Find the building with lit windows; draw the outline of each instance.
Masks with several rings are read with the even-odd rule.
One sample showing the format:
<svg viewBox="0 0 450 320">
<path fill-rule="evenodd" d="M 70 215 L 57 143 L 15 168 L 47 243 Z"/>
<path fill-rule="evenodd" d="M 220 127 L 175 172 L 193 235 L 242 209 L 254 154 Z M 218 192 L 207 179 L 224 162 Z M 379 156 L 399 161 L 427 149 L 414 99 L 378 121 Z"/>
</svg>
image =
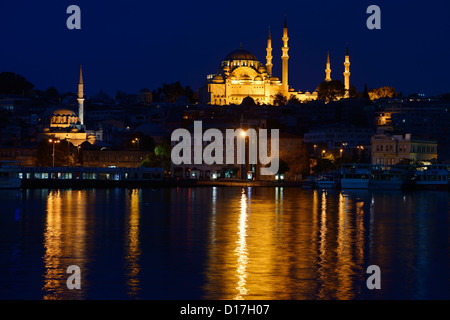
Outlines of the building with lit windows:
<svg viewBox="0 0 450 320">
<path fill-rule="evenodd" d="M 379 135 L 373 135 L 371 142 L 371 146 L 372 164 L 389 165 L 396 165 L 406 160 L 416 162 L 422 162 L 425 164 L 429 164 L 432 159 L 437 159 L 437 141 L 417 140 L 411 138 L 411 134 L 399 135 L 391 135 L 381 134 Z"/>
<path fill-rule="evenodd" d="M 66 107 L 58 107 L 49 109 L 42 115 L 41 124 L 44 128 L 38 137 L 38 141 L 49 139 L 65 140 L 72 143 L 75 146 L 80 146 L 83 142 L 88 141 L 92 144 L 97 138 L 101 139 L 102 135 L 95 131 L 91 130 L 86 130 L 84 119 L 85 112 L 84 111 L 84 100 L 83 86 L 84 88 L 81 65 L 80 70 L 78 88 L 78 114 L 74 111 Z"/>
</svg>

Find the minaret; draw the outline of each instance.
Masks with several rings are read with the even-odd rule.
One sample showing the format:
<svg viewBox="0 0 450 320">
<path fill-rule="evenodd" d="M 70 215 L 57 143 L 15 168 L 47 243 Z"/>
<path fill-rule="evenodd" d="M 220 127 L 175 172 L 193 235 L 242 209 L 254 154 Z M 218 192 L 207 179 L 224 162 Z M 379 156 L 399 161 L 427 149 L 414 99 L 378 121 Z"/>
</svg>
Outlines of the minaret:
<svg viewBox="0 0 450 320">
<path fill-rule="evenodd" d="M 326 74 L 325 81 L 329 82 L 329 81 L 333 80 L 331 78 L 331 67 L 330 63 L 329 52 L 327 54 L 327 60 L 325 72 Z"/>
<path fill-rule="evenodd" d="M 78 116 L 80 120 L 81 125 L 83 126 L 84 124 L 84 103 L 83 84 L 82 71 L 82 67 L 80 64 L 80 71 L 78 87 L 78 97 L 77 99 L 79 107 L 79 112 Z"/>
<path fill-rule="evenodd" d="M 267 44 L 266 53 L 267 51 L 266 62 L 266 67 L 268 76 L 271 77 L 272 75 L 272 66 L 273 68 L 272 59 L 272 51 L 271 40 L 270 25 L 269 28 Z"/>
<path fill-rule="evenodd" d="M 350 65 L 348 48 L 348 44 L 347 43 L 346 52 L 344 65 L 345 67 L 345 72 L 343 73 L 344 77 L 344 82 L 345 94 L 344 98 L 349 98 L 350 80 Z"/>
<path fill-rule="evenodd" d="M 288 40 L 289 40 L 287 31 L 287 27 L 286 16 L 285 16 L 283 33 L 282 42 L 283 40 L 282 55 L 282 94 L 286 96 L 288 98 L 287 96 L 289 91 L 288 80 L 288 58 L 289 60 L 288 51 L 289 49 L 288 44 Z"/>
</svg>

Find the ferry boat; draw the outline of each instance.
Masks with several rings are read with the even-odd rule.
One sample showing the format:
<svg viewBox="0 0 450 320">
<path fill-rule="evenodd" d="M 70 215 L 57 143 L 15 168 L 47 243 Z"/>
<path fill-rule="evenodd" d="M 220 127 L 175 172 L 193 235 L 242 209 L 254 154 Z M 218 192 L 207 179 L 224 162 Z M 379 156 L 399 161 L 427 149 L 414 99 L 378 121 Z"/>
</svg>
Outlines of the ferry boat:
<svg viewBox="0 0 450 320">
<path fill-rule="evenodd" d="M 370 171 L 371 166 L 364 164 L 344 164 L 341 170 L 341 189 L 368 189 L 370 180 L 371 170 Z"/>
<path fill-rule="evenodd" d="M 442 189 L 449 188 L 450 184 L 450 165 L 428 165 L 426 166 L 421 166 L 417 168 L 415 176 L 415 183 L 418 189 Z"/>
<path fill-rule="evenodd" d="M 320 189 L 334 189 L 338 187 L 338 182 L 336 178 L 332 176 L 328 175 L 326 176 L 322 176 L 318 178 L 317 183 L 317 187 Z"/>
<path fill-rule="evenodd" d="M 369 183 L 369 189 L 397 190 L 405 188 L 412 187 L 414 183 L 413 182 L 413 174 L 407 171 L 400 170 L 393 168 L 388 169 L 390 170 L 384 170 L 376 169 L 372 170 L 372 171 Z"/>
<path fill-rule="evenodd" d="M 307 189 L 313 189 L 317 187 L 317 177 L 310 176 L 308 177 L 302 181 L 301 186 L 302 188 Z"/>
<path fill-rule="evenodd" d="M 20 162 L 16 161 L 0 161 L 0 189 L 16 189 L 21 187 L 22 183 L 21 179 L 19 177 L 19 172 Z"/>
</svg>

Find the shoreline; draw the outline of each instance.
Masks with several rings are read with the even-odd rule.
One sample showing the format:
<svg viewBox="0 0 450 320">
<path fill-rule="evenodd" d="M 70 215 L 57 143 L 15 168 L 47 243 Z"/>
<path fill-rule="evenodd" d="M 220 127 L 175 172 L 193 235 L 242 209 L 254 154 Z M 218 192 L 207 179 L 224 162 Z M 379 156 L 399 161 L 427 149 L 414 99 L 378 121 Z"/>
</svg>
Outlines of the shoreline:
<svg viewBox="0 0 450 320">
<path fill-rule="evenodd" d="M 177 181 L 171 180 L 113 180 L 81 179 L 23 179 L 21 187 L 11 188 L 0 188 L 0 190 L 15 189 L 40 189 L 44 188 L 55 189 L 85 189 L 100 188 L 104 189 L 113 188 L 174 188 L 209 187 L 274 187 L 301 188 L 307 190 L 374 190 L 397 191 L 446 191 L 450 192 L 450 186 L 424 186 L 408 188 L 393 189 L 365 188 L 361 189 L 355 188 L 342 189 L 341 187 L 333 188 L 322 188 L 305 186 L 302 182 L 290 181 L 260 181 L 216 180 L 212 181 L 208 180 L 181 180 Z"/>
<path fill-rule="evenodd" d="M 303 185 L 299 182 L 283 182 L 261 181 L 239 181 L 235 180 L 231 181 L 220 181 L 186 180 L 176 181 L 162 180 L 158 181 L 120 180 L 116 181 L 108 180 L 85 180 L 69 179 L 65 180 L 61 179 L 26 179 L 22 181 L 21 189 L 50 188 L 74 188 L 78 189 L 99 188 L 137 188 L 154 187 L 160 188 L 183 187 L 251 187 L 300 187 Z"/>
</svg>

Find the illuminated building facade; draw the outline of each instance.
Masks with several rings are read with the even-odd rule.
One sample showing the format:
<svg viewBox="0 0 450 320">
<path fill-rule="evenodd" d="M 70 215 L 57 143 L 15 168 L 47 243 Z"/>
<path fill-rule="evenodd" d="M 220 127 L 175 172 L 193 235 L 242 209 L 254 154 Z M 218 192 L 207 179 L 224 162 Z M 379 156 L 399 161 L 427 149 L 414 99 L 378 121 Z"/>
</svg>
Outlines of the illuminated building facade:
<svg viewBox="0 0 450 320">
<path fill-rule="evenodd" d="M 372 137 L 371 144 L 372 164 L 391 165 L 399 164 L 403 160 L 421 161 L 425 163 L 429 164 L 432 159 L 437 159 L 437 141 L 415 140 L 411 138 L 411 134 L 399 135 L 392 135 L 380 134 Z"/>
<path fill-rule="evenodd" d="M 44 113 L 41 122 L 44 126 L 43 133 L 42 131 L 38 140 L 53 138 L 54 139 L 70 141 L 74 146 L 78 146 L 87 141 L 93 143 L 96 139 L 95 135 L 90 134 L 86 132 L 84 122 L 84 100 L 83 85 L 82 70 L 80 65 L 80 70 L 78 88 L 78 94 L 77 98 L 78 106 L 78 116 L 76 112 L 65 107 L 58 107 L 51 109 Z"/>
<path fill-rule="evenodd" d="M 317 92 L 297 92 L 290 88 L 288 82 L 288 62 L 289 58 L 288 53 L 288 33 L 287 24 L 285 19 L 282 39 L 283 43 L 282 52 L 282 80 L 273 76 L 272 71 L 273 66 L 272 61 L 272 52 L 270 28 L 268 37 L 266 50 L 267 54 L 266 59 L 266 64 L 259 62 L 255 56 L 250 52 L 241 48 L 232 52 L 227 55 L 220 65 L 218 72 L 207 76 L 207 80 L 205 84 L 199 91 L 199 96 L 201 103 L 216 105 L 241 104 L 244 98 L 250 96 L 258 104 L 273 104 L 277 94 L 281 94 L 288 99 L 295 97 L 301 101 L 308 101 L 317 99 Z"/>
</svg>

